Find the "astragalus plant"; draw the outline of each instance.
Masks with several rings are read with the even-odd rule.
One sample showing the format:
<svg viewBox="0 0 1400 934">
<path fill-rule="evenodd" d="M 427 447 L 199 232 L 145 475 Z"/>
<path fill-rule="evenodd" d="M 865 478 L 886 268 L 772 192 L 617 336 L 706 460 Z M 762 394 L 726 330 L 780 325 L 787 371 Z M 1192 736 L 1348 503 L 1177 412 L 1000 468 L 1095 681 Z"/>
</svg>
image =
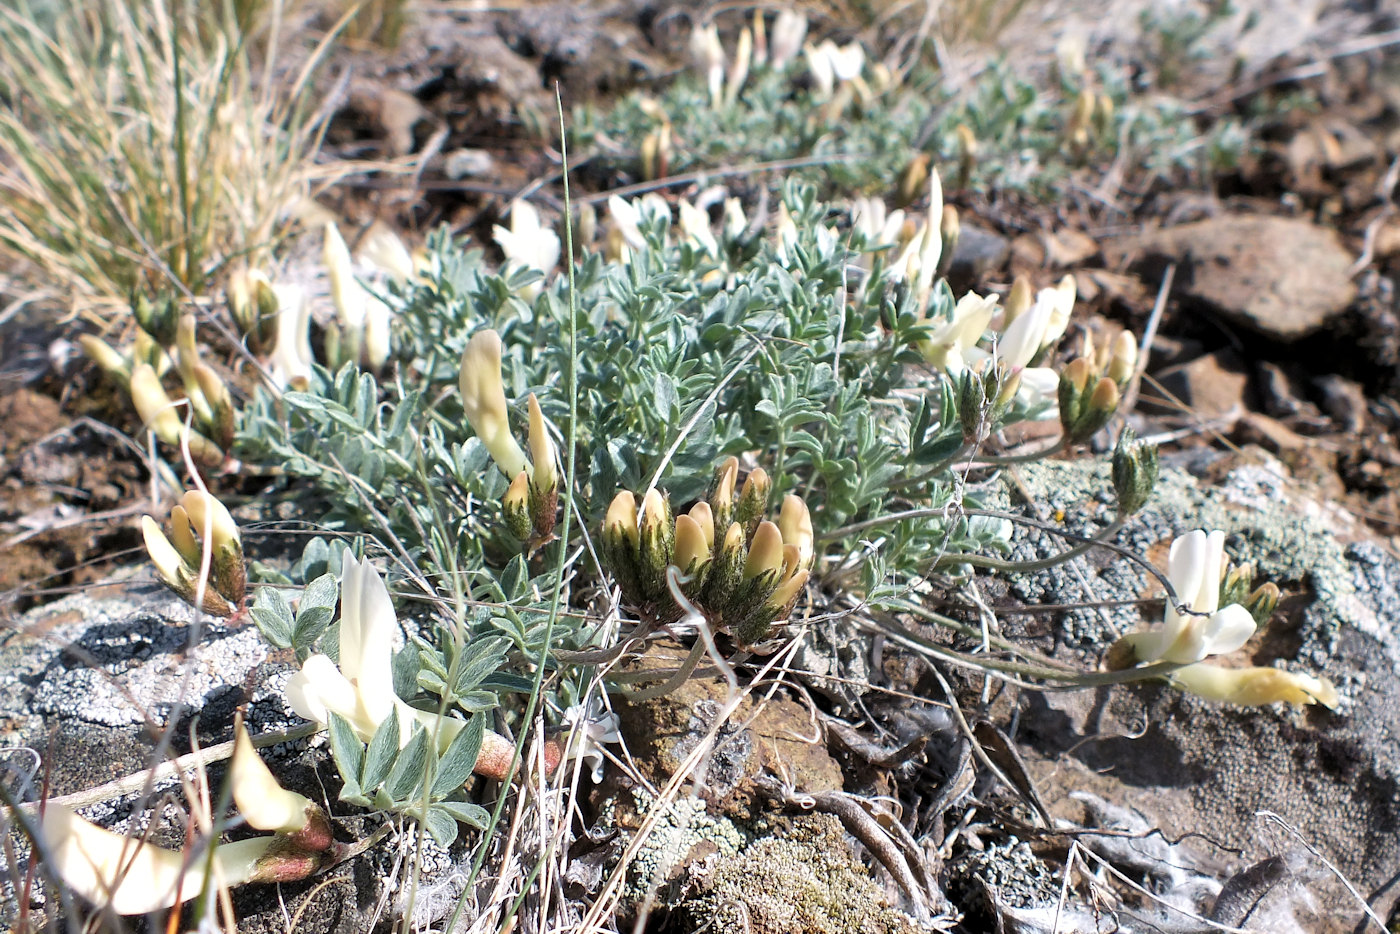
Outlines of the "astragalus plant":
<svg viewBox="0 0 1400 934">
<path fill-rule="evenodd" d="M 211 281 L 231 261 L 258 263 L 276 243 L 289 208 L 304 194 L 319 132 L 303 94 L 305 77 L 281 90 L 260 79 L 273 40 L 254 50 L 225 5 L 163 0 L 60 0 L 39 12 L 22 0 L 0 8 L 0 248 L 31 262 L 80 309 L 126 304 L 133 296 L 172 286 L 202 297 Z"/>
</svg>

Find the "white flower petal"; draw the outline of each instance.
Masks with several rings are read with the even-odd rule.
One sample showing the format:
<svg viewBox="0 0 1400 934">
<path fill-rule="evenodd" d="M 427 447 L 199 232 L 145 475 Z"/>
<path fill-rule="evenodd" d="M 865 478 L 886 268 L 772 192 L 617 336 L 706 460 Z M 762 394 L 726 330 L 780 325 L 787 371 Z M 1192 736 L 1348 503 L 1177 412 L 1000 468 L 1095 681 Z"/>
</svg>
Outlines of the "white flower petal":
<svg viewBox="0 0 1400 934">
<path fill-rule="evenodd" d="M 396 697 L 393 689 L 392 666 L 392 641 L 397 622 L 391 599 L 383 580 L 367 558 L 358 561 L 347 555 L 344 566 L 341 591 L 340 670 L 355 685 L 364 714 L 376 723 L 382 722 L 393 708 Z"/>
<path fill-rule="evenodd" d="M 341 673 L 327 656 L 318 654 L 307 659 L 301 670 L 290 677 L 285 690 L 285 697 L 292 709 L 300 716 L 319 723 L 327 723 L 329 711 L 354 722 L 358 719 L 358 704 L 355 686 Z"/>
<path fill-rule="evenodd" d="M 1037 300 L 1030 309 L 1013 320 L 1000 336 L 997 347 L 997 353 L 1003 365 L 1013 371 L 1025 367 L 1039 350 L 1051 312 L 1049 304 Z"/>
<path fill-rule="evenodd" d="M 1208 654 L 1227 654 L 1240 648 L 1252 637 L 1257 627 L 1254 619 L 1245 607 L 1238 604 L 1232 604 L 1221 609 L 1210 618 L 1205 627 Z"/>
</svg>

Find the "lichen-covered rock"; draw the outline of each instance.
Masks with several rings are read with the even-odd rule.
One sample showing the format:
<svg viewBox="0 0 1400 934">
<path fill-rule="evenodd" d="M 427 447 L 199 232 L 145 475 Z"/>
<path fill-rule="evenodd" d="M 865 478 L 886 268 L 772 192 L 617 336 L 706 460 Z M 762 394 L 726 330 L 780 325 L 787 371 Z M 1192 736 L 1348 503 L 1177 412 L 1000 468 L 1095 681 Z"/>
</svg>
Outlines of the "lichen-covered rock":
<svg viewBox="0 0 1400 934">
<path fill-rule="evenodd" d="M 753 781 L 758 775 L 781 775 L 793 786 L 810 792 L 841 789 L 842 771 L 827 752 L 806 708 L 783 696 L 751 696 L 744 699 L 720 729 L 698 793 L 720 813 L 741 820 L 750 819 L 765 799 Z M 720 717 L 726 702 L 727 681 L 694 677 L 667 695 L 637 704 L 622 703 L 617 706 L 625 742 L 646 777 L 659 786 L 678 770 Z M 652 667 L 676 667 L 685 654 L 672 647 L 657 647 L 643 663 Z"/>
<path fill-rule="evenodd" d="M 1152 501 L 1121 532 L 1116 541 L 1164 567 L 1170 539 L 1193 528 L 1223 528 L 1232 558 L 1256 563 L 1261 579 L 1275 581 L 1285 591 L 1278 615 L 1233 661 L 1239 664 L 1279 664 L 1328 676 L 1343 697 L 1339 710 L 1235 707 L 1210 703 L 1159 685 L 1140 685 L 1101 691 L 1029 693 L 1022 697 L 1019 742 L 1053 814 L 1079 821 L 1086 815 L 1070 794 L 1080 790 L 1148 814 L 1173 841 L 1184 834 L 1204 862 L 1236 869 L 1297 847 L 1297 842 L 1259 812 L 1274 811 L 1362 889 L 1384 883 L 1400 859 L 1400 636 L 1392 622 L 1400 616 L 1400 563 L 1366 540 L 1360 527 L 1332 506 L 1310 500 L 1291 484 L 1280 465 L 1259 451 L 1225 458 L 1204 457 L 1192 465 L 1213 480 L 1209 487 L 1182 470 L 1166 468 Z M 1041 574 L 1014 579 L 1007 585 L 1019 604 L 1109 601 L 1161 595 L 1160 586 L 1129 562 L 1103 550 Z M 1066 529 L 1087 534 L 1110 519 L 1112 499 L 1103 465 L 1076 461 L 1021 467 L 1020 478 L 1046 513 L 1063 514 Z M 1082 662 L 1090 665 L 1118 633 L 1152 624 L 1153 613 L 1126 606 L 1059 613 L 1058 640 L 1079 648 Z M 1014 558 L 1037 557 L 1066 546 L 1052 536 L 1033 531 L 1019 535 Z M 1333 905 L 1340 918 L 1358 914 L 1354 902 L 1340 890 Z"/>
</svg>

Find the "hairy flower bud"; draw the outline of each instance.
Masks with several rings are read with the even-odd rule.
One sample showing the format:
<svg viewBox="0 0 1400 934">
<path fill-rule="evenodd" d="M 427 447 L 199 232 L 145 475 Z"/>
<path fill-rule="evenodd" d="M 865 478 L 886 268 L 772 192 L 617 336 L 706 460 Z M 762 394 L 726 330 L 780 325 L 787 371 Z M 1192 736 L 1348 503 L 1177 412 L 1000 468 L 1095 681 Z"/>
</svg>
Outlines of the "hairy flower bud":
<svg viewBox="0 0 1400 934">
<path fill-rule="evenodd" d="M 711 555 L 714 551 L 715 537 L 715 526 L 713 512 L 709 504 L 702 501 L 695 504 L 691 509 L 689 513 L 690 518 L 696 522 L 704 537 L 706 553 Z"/>
<path fill-rule="evenodd" d="M 622 491 L 615 496 L 608 509 L 604 520 L 601 538 L 603 560 L 622 590 L 625 599 L 635 604 L 645 599 L 640 582 L 640 537 L 637 506 L 634 494 L 628 491 Z"/>
<path fill-rule="evenodd" d="M 1280 596 L 1280 589 L 1272 582 L 1267 582 L 1254 590 L 1242 602 L 1258 625 L 1265 626 L 1277 608 Z"/>
<path fill-rule="evenodd" d="M 945 205 L 942 210 L 940 227 L 941 249 L 939 261 L 936 268 L 936 276 L 945 276 L 952 264 L 961 229 L 959 215 L 955 206 Z"/>
<path fill-rule="evenodd" d="M 734 520 L 734 498 L 739 464 L 737 458 L 730 456 L 720 463 L 714 474 L 706 499 L 712 508 L 715 530 L 728 529 L 730 522 Z"/>
<path fill-rule="evenodd" d="M 1119 515 L 1125 517 L 1136 513 L 1146 502 L 1155 486 L 1160 471 L 1157 446 L 1138 442 L 1130 428 L 1125 427 L 1120 434 L 1113 454 L 1111 476 L 1117 498 Z"/>
<path fill-rule="evenodd" d="M 1003 331 L 1030 309 L 1035 300 L 1030 282 L 1024 275 L 1016 275 L 1004 306 L 1004 314 L 999 326 L 996 321 L 992 324 Z"/>
<path fill-rule="evenodd" d="M 988 402 L 988 382 L 994 394 L 997 387 L 996 371 L 989 368 L 984 372 L 980 373 L 969 370 L 963 372 L 959 381 L 958 402 L 958 413 L 965 443 L 972 444 L 980 443 L 990 435 L 990 424 Z"/>
<path fill-rule="evenodd" d="M 533 472 L 530 479 L 530 514 L 537 536 L 544 538 L 551 534 L 555 525 L 558 495 L 558 479 L 556 449 L 545 424 L 541 408 L 535 395 L 531 393 L 528 398 L 529 423 L 528 441 Z"/>
<path fill-rule="evenodd" d="M 766 512 L 772 485 L 771 480 L 762 468 L 757 468 L 750 473 L 743 484 L 735 509 L 733 519 L 743 525 L 747 534 L 751 534 Z"/>
<path fill-rule="evenodd" d="M 643 500 L 640 521 L 640 553 L 639 576 L 643 589 L 649 599 L 660 599 L 667 591 L 665 579 L 666 569 L 672 562 L 674 551 L 675 526 L 666 498 L 658 491 L 654 489 L 648 492 Z"/>
<path fill-rule="evenodd" d="M 530 541 L 533 525 L 530 512 L 530 486 L 528 473 L 522 469 L 510 484 L 502 500 L 502 509 L 503 519 L 508 530 L 515 539 L 522 542 Z"/>
<path fill-rule="evenodd" d="M 211 575 L 214 588 L 232 604 L 239 604 L 246 592 L 246 571 L 238 528 L 227 508 L 213 496 L 203 491 L 187 491 L 180 502 L 195 532 L 208 538 L 211 544 L 212 568 Z"/>
</svg>

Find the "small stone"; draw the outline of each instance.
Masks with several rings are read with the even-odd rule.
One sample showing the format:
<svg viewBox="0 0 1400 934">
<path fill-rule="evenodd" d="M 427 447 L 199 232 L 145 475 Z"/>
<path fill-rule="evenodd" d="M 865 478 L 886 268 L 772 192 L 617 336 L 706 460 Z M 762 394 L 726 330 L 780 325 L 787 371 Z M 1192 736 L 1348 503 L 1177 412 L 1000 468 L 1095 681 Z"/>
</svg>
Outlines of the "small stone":
<svg viewBox="0 0 1400 934">
<path fill-rule="evenodd" d="M 1348 307 L 1357 294 L 1348 274 L 1353 258 L 1342 245 L 1335 231 L 1296 219 L 1261 216 L 1225 216 L 1161 230 L 1118 241 L 1106 250 L 1110 255 L 1144 269 L 1160 271 L 1168 262 L 1177 264 L 1172 297 L 1202 304 L 1231 321 L 1276 340 L 1291 342 L 1318 331 Z"/>
<path fill-rule="evenodd" d="M 1157 374 L 1157 379 L 1166 390 L 1189 407 L 1192 413 L 1202 419 L 1218 419 L 1233 414 L 1237 416 L 1244 411 L 1243 399 L 1248 383 L 1248 378 L 1237 355 L 1231 350 L 1222 350 L 1167 369 Z M 1150 407 L 1160 411 L 1180 411 L 1169 402 L 1158 402 Z M 1149 399 L 1144 397 L 1143 402 L 1148 403 Z"/>
<path fill-rule="evenodd" d="M 1368 406 L 1366 395 L 1360 384 L 1335 374 L 1328 374 L 1314 379 L 1313 384 L 1321 395 L 1322 407 L 1346 432 L 1360 434 L 1365 429 Z"/>
<path fill-rule="evenodd" d="M 1008 241 L 999 234 L 971 223 L 963 223 L 950 265 L 948 277 L 956 293 L 980 286 L 991 273 L 999 269 L 1007 260 L 1010 249 Z"/>
<path fill-rule="evenodd" d="M 481 149 L 463 148 L 451 152 L 445 155 L 443 172 L 448 178 L 455 181 L 465 178 L 488 176 L 495 171 L 495 160 L 489 152 Z"/>
</svg>

